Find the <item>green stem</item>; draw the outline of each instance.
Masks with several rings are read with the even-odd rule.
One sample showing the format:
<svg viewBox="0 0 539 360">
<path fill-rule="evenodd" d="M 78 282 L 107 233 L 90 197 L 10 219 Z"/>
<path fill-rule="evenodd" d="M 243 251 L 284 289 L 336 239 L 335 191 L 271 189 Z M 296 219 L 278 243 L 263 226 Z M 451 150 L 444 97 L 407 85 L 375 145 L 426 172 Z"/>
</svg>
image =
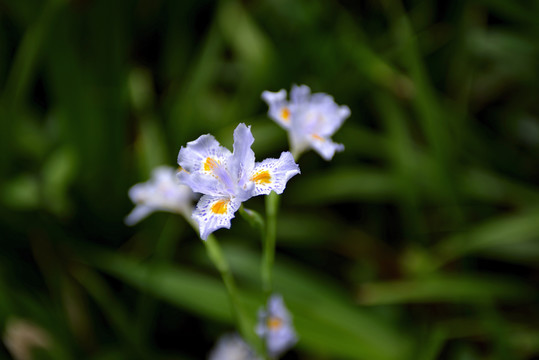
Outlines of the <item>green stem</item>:
<svg viewBox="0 0 539 360">
<path fill-rule="evenodd" d="M 265 230 L 265 222 L 261 215 L 255 211 L 250 209 L 245 208 L 242 204 L 239 210 L 241 216 L 254 228 L 260 231 L 262 239 L 264 238 Z"/>
<path fill-rule="evenodd" d="M 276 234 L 277 217 L 279 202 L 279 196 L 274 191 L 265 197 L 266 205 L 266 222 L 264 242 L 264 254 L 262 266 L 262 280 L 264 292 L 268 295 L 272 292 L 272 269 L 274 261 L 275 252 Z"/>
<path fill-rule="evenodd" d="M 244 340 L 251 344 L 260 355 L 265 353 L 260 339 L 256 335 L 254 331 L 254 326 L 249 319 L 244 308 L 241 303 L 236 285 L 231 271 L 217 240 L 213 234 L 209 234 L 206 241 L 202 240 L 206 248 L 209 257 L 219 272 L 221 276 L 228 294 L 237 327 Z M 194 229 L 198 232 L 198 224 L 193 220 L 186 216 L 186 219 Z M 265 355 L 262 359 L 266 360 Z"/>
<path fill-rule="evenodd" d="M 254 327 L 250 325 L 244 309 L 241 304 L 236 285 L 228 264 L 215 237 L 210 234 L 205 242 L 203 241 L 207 251 L 208 255 L 220 273 L 228 293 L 238 328 L 243 337 L 252 344 L 257 344 L 258 342 L 253 331 Z"/>
</svg>

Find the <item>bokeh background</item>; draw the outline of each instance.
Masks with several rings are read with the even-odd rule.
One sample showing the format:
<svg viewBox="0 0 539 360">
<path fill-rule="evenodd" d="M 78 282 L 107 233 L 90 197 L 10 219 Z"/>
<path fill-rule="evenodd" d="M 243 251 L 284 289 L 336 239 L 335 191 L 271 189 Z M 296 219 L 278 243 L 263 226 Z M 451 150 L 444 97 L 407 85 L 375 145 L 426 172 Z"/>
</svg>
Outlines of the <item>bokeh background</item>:
<svg viewBox="0 0 539 360">
<path fill-rule="evenodd" d="M 274 284 L 293 314 L 300 341 L 284 359 L 367 359 L 371 360 L 486 359 L 539 359 L 539 1 L 520 0 L 392 1 L 231 0 L 213 1 L 139 0 L 1 0 L 0 5 L 0 297 L 0 358 L 10 359 L 8 349 L 26 350 L 31 343 L 41 345 L 34 359 L 204 359 L 220 335 L 235 330 L 225 290 L 194 231 L 177 215 L 157 212 L 135 227 L 126 227 L 122 221 L 131 208 L 127 188 L 150 177 L 151 168 L 164 164 L 175 166 L 179 147 L 203 134 L 212 132 L 225 146 L 232 146 L 232 131 L 240 121 L 252 125 L 258 161 L 288 149 L 286 133 L 268 118 L 260 93 L 302 84 L 334 96 L 338 104 L 348 104 L 353 114 L 333 138 L 347 148 L 327 163 L 312 151 L 299 158 L 302 174 L 291 180 L 281 200 Z M 260 284 L 260 238 L 239 215 L 230 229 L 216 232 L 253 318 L 263 299 Z M 263 198 L 254 198 L 244 205 L 264 212 Z"/>
</svg>

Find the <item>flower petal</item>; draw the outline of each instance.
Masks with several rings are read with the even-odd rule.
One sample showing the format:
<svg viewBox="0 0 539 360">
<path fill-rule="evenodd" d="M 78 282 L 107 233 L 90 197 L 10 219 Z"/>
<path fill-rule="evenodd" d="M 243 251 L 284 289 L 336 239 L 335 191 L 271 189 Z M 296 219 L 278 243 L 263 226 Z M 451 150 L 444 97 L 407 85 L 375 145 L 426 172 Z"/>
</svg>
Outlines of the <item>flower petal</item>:
<svg viewBox="0 0 539 360">
<path fill-rule="evenodd" d="M 161 166 L 153 169 L 151 179 L 146 182 L 136 184 L 129 189 L 128 194 L 131 200 L 137 205 L 133 211 L 126 217 L 125 221 L 127 225 L 133 225 L 154 211 L 166 211 L 185 215 L 192 212 L 192 202 L 194 195 L 190 188 L 181 184 L 176 177 L 176 169 L 166 166 Z"/>
<path fill-rule="evenodd" d="M 201 197 L 193 214 L 193 219 L 196 220 L 199 226 L 200 236 L 203 240 L 206 240 L 209 234 L 220 228 L 225 228 L 229 229 L 231 225 L 231 219 L 234 218 L 234 213 L 239 209 L 241 202 L 235 199 L 231 199 L 227 197 L 222 197 L 207 195 Z"/>
<path fill-rule="evenodd" d="M 181 147 L 178 157 L 178 164 L 185 170 L 190 173 L 198 172 L 210 175 L 214 172 L 213 171 L 219 164 L 223 164 L 231 156 L 231 152 L 227 149 L 219 144 L 212 135 L 208 134 L 201 136 L 197 139 L 188 143 L 186 147 Z"/>
<path fill-rule="evenodd" d="M 295 162 L 291 152 L 283 152 L 279 159 L 268 159 L 256 164 L 251 174 L 250 179 L 255 185 L 253 193 L 253 196 L 270 194 L 269 193 L 274 190 L 277 194 L 281 194 L 284 190 L 289 179 L 300 172 L 299 166 Z"/>
<path fill-rule="evenodd" d="M 186 171 L 182 170 L 176 174 L 178 179 L 179 179 L 180 183 L 189 186 L 193 192 L 211 195 L 216 196 L 222 196 L 226 193 L 223 183 L 216 177 L 208 176 L 207 174 L 193 173 L 189 173 Z"/>
<path fill-rule="evenodd" d="M 126 225 L 131 226 L 132 226 L 139 222 L 150 214 L 156 210 L 155 208 L 143 205 L 138 205 L 125 217 L 124 221 Z"/>
<path fill-rule="evenodd" d="M 220 337 L 219 341 L 209 355 L 208 360 L 261 360 L 261 358 L 257 356 L 253 349 L 236 333 L 232 333 L 230 334 L 226 334 Z"/>
<path fill-rule="evenodd" d="M 282 296 L 278 294 L 274 294 L 269 298 L 268 303 L 268 312 L 274 316 L 278 316 L 287 322 L 291 320 L 290 314 L 289 313 L 284 303 Z"/>
<path fill-rule="evenodd" d="M 283 326 L 279 331 L 271 332 L 267 335 L 266 345 L 269 355 L 274 358 L 278 356 L 294 346 L 298 342 L 297 336 L 294 329 L 290 326 Z"/>
<path fill-rule="evenodd" d="M 324 138 L 319 136 L 313 135 L 311 138 L 311 146 L 316 152 L 320 154 L 320 156 L 326 160 L 331 160 L 336 152 L 340 152 L 344 150 L 344 144 L 335 143 L 329 138 Z"/>
<path fill-rule="evenodd" d="M 269 105 L 268 115 L 282 127 L 287 130 L 290 127 L 291 117 L 292 116 L 290 107 L 286 98 L 287 94 L 286 90 L 282 89 L 277 92 L 264 91 L 262 94 L 262 99 Z"/>
<path fill-rule="evenodd" d="M 219 144 L 212 135 L 207 134 L 201 136 L 196 140 L 189 142 L 186 147 L 181 148 L 178 155 L 178 163 L 182 169 L 178 175 L 180 181 L 191 187 L 193 191 L 208 194 L 216 195 L 224 193 L 223 184 L 218 180 L 219 171 L 226 163 L 232 155 L 230 151 Z"/>
<path fill-rule="evenodd" d="M 310 95 L 311 91 L 309 87 L 307 85 L 303 85 L 297 86 L 298 85 L 293 85 L 291 89 L 290 95 L 291 103 L 295 105 L 301 105 L 308 102 L 309 100 Z"/>
<path fill-rule="evenodd" d="M 350 109 L 346 106 L 338 106 L 334 103 L 326 105 L 320 109 L 320 117 L 323 121 L 320 122 L 318 128 L 318 135 L 323 137 L 327 136 L 331 136 L 341 127 L 344 122 L 351 114 Z"/>
<path fill-rule="evenodd" d="M 282 296 L 273 294 L 268 301 L 267 308 L 259 310 L 258 315 L 258 321 L 255 330 L 258 336 L 265 340 L 266 347 L 271 358 L 275 358 L 289 349 L 297 343 L 298 339 L 292 323 L 292 318 L 285 305 Z"/>
<path fill-rule="evenodd" d="M 254 138 L 249 127 L 242 123 L 240 123 L 234 131 L 234 137 L 233 154 L 229 166 L 230 172 L 235 179 L 239 187 L 242 188 L 244 184 L 248 181 L 248 178 L 255 164 L 255 155 L 251 147 L 254 141 Z"/>
</svg>

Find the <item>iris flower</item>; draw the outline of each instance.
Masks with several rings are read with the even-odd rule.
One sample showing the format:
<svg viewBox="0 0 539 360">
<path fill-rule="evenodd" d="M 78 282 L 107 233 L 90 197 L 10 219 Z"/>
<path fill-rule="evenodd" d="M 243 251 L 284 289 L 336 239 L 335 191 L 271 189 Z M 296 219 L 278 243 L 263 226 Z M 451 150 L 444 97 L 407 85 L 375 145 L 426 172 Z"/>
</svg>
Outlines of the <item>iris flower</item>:
<svg viewBox="0 0 539 360">
<path fill-rule="evenodd" d="M 192 202 L 194 198 L 194 194 L 189 187 L 181 184 L 177 178 L 175 169 L 167 166 L 162 166 L 153 170 L 151 179 L 144 183 L 137 184 L 130 188 L 129 192 L 129 196 L 136 206 L 125 219 L 126 225 L 134 225 L 154 211 L 166 211 L 180 214 L 186 216 L 190 215 L 193 207 Z"/>
<path fill-rule="evenodd" d="M 283 353 L 295 345 L 298 339 L 292 323 L 292 319 L 287 309 L 281 296 L 274 294 L 268 299 L 267 309 L 259 309 L 257 326 L 255 330 L 258 336 L 265 340 L 267 351 L 271 358 L 276 357 Z"/>
<path fill-rule="evenodd" d="M 336 104 L 332 96 L 322 93 L 311 94 L 310 88 L 305 85 L 297 86 L 293 84 L 290 94 L 290 101 L 287 100 L 287 92 L 283 89 L 277 92 L 263 91 L 262 97 L 269 107 L 268 115 L 278 124 L 288 132 L 292 152 L 296 158 L 307 149 L 311 148 L 317 152 L 326 160 L 331 160 L 335 152 L 344 151 L 344 145 L 332 142 L 331 137 L 341 126 L 350 115 L 350 109 L 346 106 L 340 106 Z"/>
<path fill-rule="evenodd" d="M 200 136 L 197 140 L 188 143 L 186 147 L 181 148 L 177 160 L 182 170 L 177 174 L 180 181 L 190 187 L 195 192 L 203 194 L 193 214 L 193 219 L 198 222 L 201 239 L 206 240 L 209 234 L 220 228 L 230 228 L 232 218 L 243 202 L 254 196 L 268 194 L 273 191 L 280 195 L 284 190 L 289 179 L 300 172 L 299 167 L 295 162 L 290 152 L 283 152 L 279 159 L 269 159 L 255 163 L 255 155 L 251 148 L 254 141 L 250 128 L 243 124 L 239 124 L 234 132 L 234 139 L 233 152 L 220 145 L 212 135 L 208 134 Z"/>
<path fill-rule="evenodd" d="M 238 334 L 233 333 L 231 334 L 226 334 L 221 337 L 215 347 L 210 354 L 208 358 L 210 360 L 262 360 L 256 356 L 254 351 L 252 349 Z"/>
</svg>

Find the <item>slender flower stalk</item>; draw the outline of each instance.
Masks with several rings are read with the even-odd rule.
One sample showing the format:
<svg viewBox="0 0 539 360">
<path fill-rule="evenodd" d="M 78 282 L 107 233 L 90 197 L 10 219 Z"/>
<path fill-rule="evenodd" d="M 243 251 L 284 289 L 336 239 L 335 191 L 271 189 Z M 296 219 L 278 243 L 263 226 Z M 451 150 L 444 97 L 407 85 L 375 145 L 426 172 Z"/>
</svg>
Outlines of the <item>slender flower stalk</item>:
<svg viewBox="0 0 539 360">
<path fill-rule="evenodd" d="M 265 201 L 266 212 L 265 233 L 263 241 L 264 241 L 264 250 L 262 266 L 262 282 L 264 291 L 268 296 L 272 291 L 272 270 L 274 262 L 277 231 L 277 217 L 280 198 L 278 194 L 272 192 L 266 196 Z"/>
<path fill-rule="evenodd" d="M 243 337 L 252 343 L 256 343 L 256 339 L 252 330 L 252 324 L 250 324 L 248 318 L 239 298 L 239 294 L 234 279 L 227 261 L 222 252 L 217 240 L 213 235 L 209 235 L 204 243 L 209 257 L 221 275 L 223 281 L 227 290 L 238 328 Z"/>
<path fill-rule="evenodd" d="M 217 240 L 213 234 L 209 234 L 205 242 L 203 241 L 209 258 L 219 272 L 225 286 L 230 302 L 238 331 L 244 336 L 242 337 L 254 345 L 258 344 L 258 340 L 253 332 L 253 327 L 240 300 L 239 292 L 229 265 L 221 249 Z M 198 225 L 195 220 L 191 218 L 187 218 L 188 222 L 193 228 L 196 231 L 198 231 Z"/>
<path fill-rule="evenodd" d="M 153 212 L 158 210 L 171 212 L 183 215 L 190 225 L 198 232 L 199 227 L 195 220 L 191 218 L 192 204 L 195 195 L 189 187 L 180 183 L 176 176 L 175 169 L 163 166 L 155 169 L 152 174 L 152 178 L 147 182 L 134 185 L 129 191 L 129 196 L 136 205 L 135 209 L 127 216 L 125 222 L 129 225 L 135 224 Z M 209 257 L 219 271 L 227 291 L 238 328 L 244 338 L 254 344 L 258 342 L 253 330 L 253 326 L 249 323 L 247 315 L 240 302 L 237 288 L 228 264 L 214 236 L 209 235 L 204 243 Z"/>
</svg>

